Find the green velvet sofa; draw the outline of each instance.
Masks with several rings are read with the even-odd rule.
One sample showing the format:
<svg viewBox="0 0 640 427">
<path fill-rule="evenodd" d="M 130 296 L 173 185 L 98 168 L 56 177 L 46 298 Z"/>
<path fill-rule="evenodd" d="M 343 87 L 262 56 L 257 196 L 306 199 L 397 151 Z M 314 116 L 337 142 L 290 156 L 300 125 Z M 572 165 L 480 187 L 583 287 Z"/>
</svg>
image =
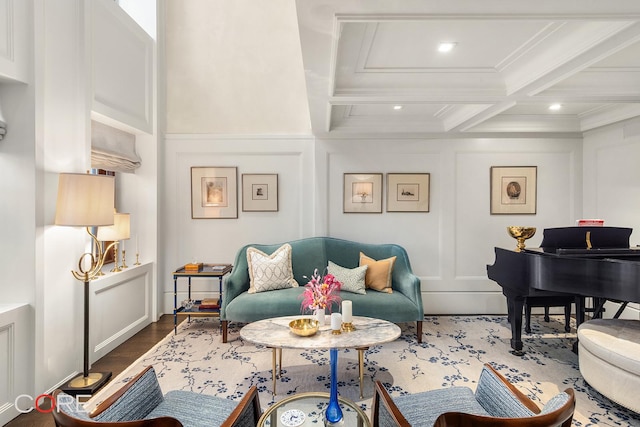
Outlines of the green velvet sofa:
<svg viewBox="0 0 640 427">
<path fill-rule="evenodd" d="M 392 273 L 392 293 L 385 293 L 367 289 L 365 295 L 341 291 L 341 299 L 353 301 L 353 315 L 377 318 L 396 323 L 417 321 L 417 341 L 422 343 L 422 323 L 424 315 L 419 278 L 413 274 L 408 256 L 404 248 L 395 244 L 368 244 L 328 237 L 313 237 L 289 242 L 292 249 L 291 255 L 294 278 L 299 283 L 300 287 L 248 294 L 250 282 L 246 252 L 248 247 L 253 247 L 267 254 L 271 254 L 285 243 L 265 245 L 260 243 L 243 246 L 236 255 L 233 271 L 224 282 L 223 295 L 220 316 L 222 328 L 223 342 L 227 342 L 227 334 L 228 322 L 247 323 L 268 318 L 301 314 L 301 295 L 308 280 L 316 268 L 321 275 L 330 261 L 343 267 L 352 268 L 358 267 L 360 251 L 376 260 L 385 259 L 393 256 L 397 256 Z"/>
</svg>

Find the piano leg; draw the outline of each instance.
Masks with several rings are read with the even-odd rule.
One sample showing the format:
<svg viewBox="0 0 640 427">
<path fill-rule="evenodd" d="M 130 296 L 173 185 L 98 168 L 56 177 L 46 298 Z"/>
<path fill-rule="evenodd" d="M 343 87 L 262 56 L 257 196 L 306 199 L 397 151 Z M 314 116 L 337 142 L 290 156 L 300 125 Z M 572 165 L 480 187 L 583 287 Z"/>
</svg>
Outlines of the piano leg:
<svg viewBox="0 0 640 427">
<path fill-rule="evenodd" d="M 585 315 L 586 311 L 585 302 L 585 297 L 583 296 L 576 296 L 575 298 L 576 314 L 576 330 L 578 326 L 585 321 Z"/>
<path fill-rule="evenodd" d="M 508 311 L 508 320 L 510 324 L 512 337 L 510 343 L 513 350 L 512 354 L 519 356 L 524 355 L 522 337 L 522 318 L 524 303 L 524 297 L 520 295 L 508 295 L 505 293 L 507 299 Z"/>
<path fill-rule="evenodd" d="M 586 306 L 585 301 L 585 297 L 577 295 L 575 298 L 576 316 L 576 330 L 585 320 Z M 575 354 L 578 354 L 578 340 L 576 337 L 576 341 L 573 343 L 572 350 Z"/>
</svg>

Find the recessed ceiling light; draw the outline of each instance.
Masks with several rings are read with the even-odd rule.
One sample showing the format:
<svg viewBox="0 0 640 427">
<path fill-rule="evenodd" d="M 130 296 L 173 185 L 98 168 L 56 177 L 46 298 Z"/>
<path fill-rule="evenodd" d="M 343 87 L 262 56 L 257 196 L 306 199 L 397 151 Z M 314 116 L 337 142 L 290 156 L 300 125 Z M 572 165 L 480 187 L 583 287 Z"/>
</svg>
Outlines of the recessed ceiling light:
<svg viewBox="0 0 640 427">
<path fill-rule="evenodd" d="M 393 108 L 395 110 L 400 110 L 404 107 L 401 105 L 394 105 Z"/>
<path fill-rule="evenodd" d="M 438 46 L 438 51 L 441 52 L 449 52 L 458 44 L 455 42 L 441 42 Z"/>
<path fill-rule="evenodd" d="M 550 109 L 548 110 L 556 111 L 560 110 L 562 108 L 562 104 L 556 103 L 557 104 L 553 104 L 548 107 Z"/>
</svg>

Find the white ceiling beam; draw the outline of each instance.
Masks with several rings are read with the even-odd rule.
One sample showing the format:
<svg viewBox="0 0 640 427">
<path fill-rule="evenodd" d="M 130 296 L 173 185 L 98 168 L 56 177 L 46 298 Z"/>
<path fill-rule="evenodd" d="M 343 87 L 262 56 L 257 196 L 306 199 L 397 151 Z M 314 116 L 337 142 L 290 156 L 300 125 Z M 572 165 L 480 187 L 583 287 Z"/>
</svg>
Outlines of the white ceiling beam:
<svg viewBox="0 0 640 427">
<path fill-rule="evenodd" d="M 467 117 L 465 120 L 461 121 L 456 125 L 447 130 L 454 131 L 464 132 L 491 118 L 496 116 L 516 105 L 516 102 L 509 100 L 492 106 L 481 111 L 474 115 Z"/>
<path fill-rule="evenodd" d="M 603 111 L 598 111 L 592 114 L 587 114 L 581 116 L 580 125 L 580 130 L 584 132 L 593 129 L 640 116 L 640 104 L 625 104 L 627 105 L 614 106 Z"/>
<path fill-rule="evenodd" d="M 571 51 L 566 56 L 566 60 L 562 63 L 549 67 L 545 65 L 545 71 L 529 72 L 527 77 L 516 83 L 507 79 L 507 92 L 510 94 L 522 93 L 532 96 L 536 95 L 541 92 L 613 54 L 640 41 L 640 23 L 634 23 L 619 31 L 598 43 L 586 51 L 576 56 L 572 56 Z"/>
</svg>

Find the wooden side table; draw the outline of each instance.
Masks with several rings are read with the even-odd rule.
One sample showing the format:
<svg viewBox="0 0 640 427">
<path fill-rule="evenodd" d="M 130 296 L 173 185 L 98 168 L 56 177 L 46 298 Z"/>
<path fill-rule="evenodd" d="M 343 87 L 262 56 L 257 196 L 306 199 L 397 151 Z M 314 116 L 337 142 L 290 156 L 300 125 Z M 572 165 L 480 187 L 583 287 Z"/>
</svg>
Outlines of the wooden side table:
<svg viewBox="0 0 640 427">
<path fill-rule="evenodd" d="M 180 267 L 173 272 L 174 288 L 174 333 L 177 333 L 177 319 L 178 315 L 184 315 L 202 317 L 219 317 L 220 313 L 220 306 L 222 302 L 223 295 L 222 290 L 223 278 L 226 274 L 230 273 L 232 269 L 232 265 L 228 264 L 203 264 L 203 268 L 198 271 L 189 271 L 185 270 L 185 266 Z M 195 301 L 193 306 L 188 309 L 182 306 L 178 307 L 177 291 L 178 281 L 179 278 L 187 278 L 188 282 L 188 299 L 191 300 L 191 279 L 194 277 L 206 277 L 219 279 L 219 300 L 217 308 L 200 309 L 198 301 Z"/>
</svg>

